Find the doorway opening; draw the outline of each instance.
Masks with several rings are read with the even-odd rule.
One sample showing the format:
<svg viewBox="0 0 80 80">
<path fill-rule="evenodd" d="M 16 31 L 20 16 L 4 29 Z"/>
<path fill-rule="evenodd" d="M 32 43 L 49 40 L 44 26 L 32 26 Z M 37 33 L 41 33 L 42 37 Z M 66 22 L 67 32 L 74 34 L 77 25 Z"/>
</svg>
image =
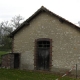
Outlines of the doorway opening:
<svg viewBox="0 0 80 80">
<path fill-rule="evenodd" d="M 20 64 L 20 55 L 17 53 L 15 53 L 14 56 L 14 68 L 18 69 Z"/>
<path fill-rule="evenodd" d="M 37 46 L 36 50 L 37 48 L 36 53 L 36 69 L 39 70 L 49 70 L 50 64 L 50 40 L 38 40 L 37 43 L 36 47 Z"/>
</svg>

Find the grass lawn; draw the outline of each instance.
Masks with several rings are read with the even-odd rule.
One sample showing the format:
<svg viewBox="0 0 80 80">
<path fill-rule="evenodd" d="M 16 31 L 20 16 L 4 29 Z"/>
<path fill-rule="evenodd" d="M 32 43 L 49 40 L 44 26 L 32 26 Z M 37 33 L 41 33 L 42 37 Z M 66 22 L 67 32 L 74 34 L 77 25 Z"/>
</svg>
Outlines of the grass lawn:
<svg viewBox="0 0 80 80">
<path fill-rule="evenodd" d="M 28 71 L 21 70 L 7 69 L 0 69 L 0 80 L 54 80 L 59 77 L 61 77 L 56 75 L 55 75 L 51 73 L 44 73 L 40 72 Z M 77 80 L 73 78 L 68 77 L 64 77 L 64 78 L 59 79 L 62 80 Z M 80 80 L 80 79 L 76 79 L 78 80 Z"/>
<path fill-rule="evenodd" d="M 7 51 L 0 51 L 0 57 L 1 59 L 1 55 L 6 54 L 7 54 Z"/>
<path fill-rule="evenodd" d="M 2 55 L 8 53 L 5 51 L 0 51 L 0 58 L 1 56 Z"/>
</svg>

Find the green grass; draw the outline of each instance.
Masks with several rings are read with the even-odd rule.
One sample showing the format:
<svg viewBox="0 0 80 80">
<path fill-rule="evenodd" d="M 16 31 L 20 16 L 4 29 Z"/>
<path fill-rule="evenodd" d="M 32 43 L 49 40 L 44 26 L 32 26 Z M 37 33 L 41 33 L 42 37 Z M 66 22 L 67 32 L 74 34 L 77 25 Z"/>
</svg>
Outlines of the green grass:
<svg viewBox="0 0 80 80">
<path fill-rule="evenodd" d="M 7 53 L 6 51 L 0 51 L 0 56 Z"/>
<path fill-rule="evenodd" d="M 54 80 L 59 77 L 61 77 L 56 75 L 55 75 L 51 73 L 44 73 L 40 72 L 28 71 L 21 70 L 7 69 L 0 69 L 0 80 Z M 76 80 L 76 79 L 67 77 L 63 77 L 65 78 L 61 78 L 60 80 Z M 78 80 L 80 80 L 80 79 L 77 79 Z"/>
</svg>

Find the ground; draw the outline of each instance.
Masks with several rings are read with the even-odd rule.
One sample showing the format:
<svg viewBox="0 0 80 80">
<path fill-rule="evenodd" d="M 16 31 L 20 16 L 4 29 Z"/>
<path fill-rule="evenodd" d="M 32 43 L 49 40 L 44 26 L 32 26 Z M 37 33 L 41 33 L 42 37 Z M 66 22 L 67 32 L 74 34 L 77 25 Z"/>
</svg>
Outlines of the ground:
<svg viewBox="0 0 80 80">
<path fill-rule="evenodd" d="M 37 72 L 33 71 L 28 71 L 22 70 L 8 69 L 0 69 L 0 80 L 55 80 L 61 76 L 57 75 L 56 75 L 52 73 L 42 72 L 35 71 Z M 76 80 L 75 78 L 65 77 L 63 78 L 59 79 L 61 80 Z M 76 79 L 78 80 L 80 79 Z"/>
</svg>

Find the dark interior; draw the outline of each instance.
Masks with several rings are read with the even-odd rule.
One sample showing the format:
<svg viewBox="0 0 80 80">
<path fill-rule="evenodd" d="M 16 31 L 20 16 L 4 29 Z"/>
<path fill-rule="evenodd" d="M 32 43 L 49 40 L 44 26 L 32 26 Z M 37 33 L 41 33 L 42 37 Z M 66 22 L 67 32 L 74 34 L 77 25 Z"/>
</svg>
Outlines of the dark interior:
<svg viewBox="0 0 80 80">
<path fill-rule="evenodd" d="M 15 53 L 14 56 L 14 68 L 19 68 L 20 60 L 20 55 L 17 53 Z"/>
<path fill-rule="evenodd" d="M 50 42 L 48 41 L 38 41 L 37 44 L 37 69 L 40 70 L 49 70 L 49 61 L 50 53 L 49 55 L 50 51 Z"/>
</svg>

